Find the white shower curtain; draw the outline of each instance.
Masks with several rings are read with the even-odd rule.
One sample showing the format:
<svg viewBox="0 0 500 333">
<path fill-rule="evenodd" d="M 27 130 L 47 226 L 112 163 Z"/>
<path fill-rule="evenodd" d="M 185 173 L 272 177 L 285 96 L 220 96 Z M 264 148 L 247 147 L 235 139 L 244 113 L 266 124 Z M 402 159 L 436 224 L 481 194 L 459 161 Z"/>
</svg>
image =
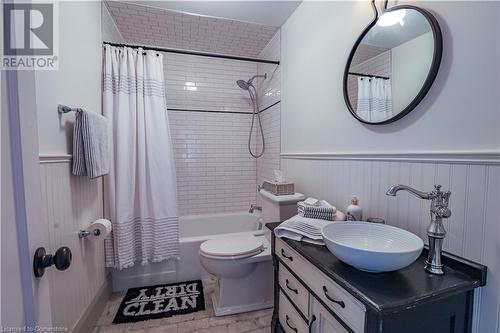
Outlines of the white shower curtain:
<svg viewBox="0 0 500 333">
<path fill-rule="evenodd" d="M 386 120 L 392 117 L 392 95 L 391 80 L 389 79 L 376 78 L 372 77 L 358 77 L 358 95 L 357 108 L 356 112 L 360 118 L 372 122 L 378 122 Z"/>
<path fill-rule="evenodd" d="M 106 240 L 106 266 L 121 269 L 133 266 L 138 263 L 145 264 L 178 257 L 179 251 L 179 234 L 175 169 L 166 106 L 162 56 L 152 51 L 106 45 L 104 58 L 103 115 L 111 120 L 113 131 L 111 164 L 109 176 L 105 179 L 105 187 L 108 200 L 106 214 L 113 223 L 112 237 Z"/>
</svg>

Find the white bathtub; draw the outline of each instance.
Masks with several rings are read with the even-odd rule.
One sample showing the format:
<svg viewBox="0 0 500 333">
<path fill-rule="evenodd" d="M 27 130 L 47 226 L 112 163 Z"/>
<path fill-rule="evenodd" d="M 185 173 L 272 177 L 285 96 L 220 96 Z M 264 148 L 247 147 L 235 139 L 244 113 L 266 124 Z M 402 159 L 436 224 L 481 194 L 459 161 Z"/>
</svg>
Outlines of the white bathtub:
<svg viewBox="0 0 500 333">
<path fill-rule="evenodd" d="M 209 275 L 202 267 L 199 260 L 198 252 L 200 244 L 206 240 L 224 236 L 248 233 L 259 235 L 266 234 L 265 230 L 263 230 L 259 215 L 246 212 L 188 216 L 179 217 L 180 235 L 180 260 L 176 261 L 173 260 L 165 262 L 151 264 L 143 266 L 139 265 L 134 267 L 122 270 L 112 270 L 112 275 L 113 291 L 125 290 L 129 288 L 191 280 L 207 278 Z"/>
</svg>

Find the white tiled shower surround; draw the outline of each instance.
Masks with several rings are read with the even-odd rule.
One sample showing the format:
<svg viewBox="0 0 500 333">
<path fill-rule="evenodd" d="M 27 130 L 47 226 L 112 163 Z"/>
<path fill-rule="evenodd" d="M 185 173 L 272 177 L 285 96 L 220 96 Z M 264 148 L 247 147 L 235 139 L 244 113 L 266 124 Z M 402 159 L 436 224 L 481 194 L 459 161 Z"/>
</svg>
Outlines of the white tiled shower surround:
<svg viewBox="0 0 500 333">
<path fill-rule="evenodd" d="M 251 204 L 255 203 L 256 171 L 255 160 L 248 154 L 247 145 L 250 114 L 244 114 L 195 112 L 182 111 L 169 111 L 169 118 L 175 154 L 175 159 L 177 178 L 179 216 L 209 213 L 242 211 L 248 209 Z"/>
<path fill-rule="evenodd" d="M 247 210 L 251 204 L 256 203 L 256 186 L 265 179 L 272 178 L 274 169 L 279 169 L 280 133 L 280 71 L 278 65 L 169 53 L 163 53 L 166 87 L 167 105 L 175 155 L 178 188 L 179 216 Z M 106 5 L 126 43 L 186 49 L 276 60 L 280 58 L 280 36 L 278 28 L 211 17 L 204 17 L 150 7 L 107 1 Z M 248 152 L 248 135 L 250 130 L 252 106 L 248 93 L 235 85 L 238 79 L 246 80 L 258 73 L 268 73 L 267 81 L 255 80 L 259 90 L 259 109 L 262 110 L 276 103 L 261 114 L 266 142 L 266 152 L 259 160 L 253 159 Z M 256 121 L 251 143 L 253 149 L 260 149 L 260 132 Z M 113 25 L 109 24 L 109 38 L 117 40 Z"/>
<path fill-rule="evenodd" d="M 279 103 L 261 113 L 266 143 L 266 152 L 262 158 L 256 160 L 249 155 L 247 146 L 253 108 L 248 93 L 235 85 L 238 79 L 246 80 L 258 73 L 268 72 L 268 84 L 259 84 L 260 111 L 279 101 L 279 66 L 271 64 L 264 65 L 250 62 L 167 53 L 163 53 L 167 94 L 167 103 L 175 156 L 178 187 L 179 215 L 189 215 L 222 212 L 230 212 L 246 210 L 252 204 L 256 202 L 256 185 L 262 183 L 262 179 L 271 177 L 274 169 L 279 168 L 279 151 L 280 147 Z M 267 59 L 279 59 L 279 32 L 258 57 Z M 256 140 L 260 140 L 259 124 L 255 123 L 252 147 L 260 150 L 260 143 L 256 146 Z M 224 112 L 204 112 L 202 111 L 226 111 Z"/>
<path fill-rule="evenodd" d="M 256 161 L 248 154 L 247 143 L 251 117 L 248 113 L 252 110 L 248 94 L 236 86 L 236 79 L 247 79 L 256 74 L 257 68 L 255 63 L 232 60 L 164 53 L 164 62 L 168 113 L 175 156 L 178 190 L 179 216 L 188 215 L 246 210 L 255 200 L 256 176 Z M 207 111 L 229 111 L 227 112 L 205 112 Z M 178 111 L 170 109 L 182 109 Z"/>
<path fill-rule="evenodd" d="M 257 80 L 257 87 L 259 94 L 259 110 L 265 110 L 260 114 L 262 122 L 266 148 L 263 156 L 256 160 L 257 166 L 257 184 L 261 185 L 264 180 L 270 180 L 274 179 L 274 170 L 280 170 L 280 136 L 281 108 L 280 104 L 281 94 L 281 72 L 280 67 L 273 64 L 258 63 L 257 68 L 258 74 L 267 74 L 267 80 Z M 259 55 L 259 58 L 265 59 L 280 60 L 280 32 L 278 31 Z M 261 138 L 259 134 L 257 137 L 257 149 L 261 148 Z M 257 196 L 257 203 L 261 199 Z"/>
</svg>

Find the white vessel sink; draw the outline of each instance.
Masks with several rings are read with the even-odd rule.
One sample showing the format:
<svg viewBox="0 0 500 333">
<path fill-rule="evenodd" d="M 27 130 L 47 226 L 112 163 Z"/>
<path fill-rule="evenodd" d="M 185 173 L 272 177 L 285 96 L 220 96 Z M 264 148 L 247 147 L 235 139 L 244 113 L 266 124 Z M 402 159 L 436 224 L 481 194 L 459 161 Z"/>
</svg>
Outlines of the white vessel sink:
<svg viewBox="0 0 500 333">
<path fill-rule="evenodd" d="M 412 233 L 399 228 L 386 225 L 363 222 L 339 222 L 328 224 L 323 228 L 322 233 L 324 241 L 329 250 L 340 260 L 360 270 L 375 273 L 393 271 L 406 267 L 415 261 L 420 255 L 424 244 L 421 238 Z"/>
</svg>

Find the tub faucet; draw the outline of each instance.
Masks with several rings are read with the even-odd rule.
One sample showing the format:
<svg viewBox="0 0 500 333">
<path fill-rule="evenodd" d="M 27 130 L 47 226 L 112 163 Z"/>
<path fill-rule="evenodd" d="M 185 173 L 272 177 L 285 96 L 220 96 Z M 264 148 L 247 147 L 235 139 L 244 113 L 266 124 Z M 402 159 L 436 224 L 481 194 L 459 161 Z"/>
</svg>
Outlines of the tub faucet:
<svg viewBox="0 0 500 333">
<path fill-rule="evenodd" d="M 440 275 L 444 274 L 441 258 L 442 245 L 446 234 L 442 221 L 443 218 L 449 218 L 451 215 L 451 210 L 448 208 L 449 200 L 451 194 L 450 190 L 445 192 L 441 191 L 441 185 L 434 185 L 434 190 L 430 192 L 422 192 L 405 185 L 392 185 L 385 194 L 392 196 L 396 196 L 397 191 L 404 190 L 422 199 L 431 200 L 430 212 L 431 216 L 431 221 L 427 229 L 427 233 L 429 240 L 429 253 L 424 268 L 428 272 L 432 274 Z"/>
<path fill-rule="evenodd" d="M 249 213 L 254 213 L 254 210 L 262 211 L 262 207 L 260 206 L 256 206 L 258 205 L 251 204 L 249 211 Z"/>
</svg>

